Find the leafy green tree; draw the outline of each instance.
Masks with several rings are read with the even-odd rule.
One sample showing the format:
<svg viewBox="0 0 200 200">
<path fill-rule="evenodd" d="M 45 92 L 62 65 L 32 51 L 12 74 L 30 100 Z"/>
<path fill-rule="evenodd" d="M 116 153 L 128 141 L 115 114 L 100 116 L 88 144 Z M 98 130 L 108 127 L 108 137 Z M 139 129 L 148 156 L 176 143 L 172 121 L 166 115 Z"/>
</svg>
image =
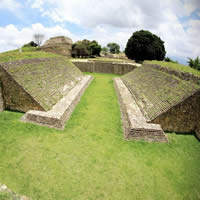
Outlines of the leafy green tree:
<svg viewBox="0 0 200 200">
<path fill-rule="evenodd" d="M 200 60 L 198 56 L 197 57 L 197 58 L 193 60 L 194 59 L 188 58 L 189 59 L 188 62 L 189 66 L 197 70 L 200 70 Z"/>
<path fill-rule="evenodd" d="M 87 46 L 84 42 L 80 41 L 78 41 L 72 45 L 72 56 L 75 57 L 79 57 L 77 58 L 84 57 L 88 57 L 90 53 L 88 49 L 87 50 Z"/>
<path fill-rule="evenodd" d="M 23 47 L 37 47 L 38 45 L 33 41 L 32 41 L 28 43 L 23 45 Z"/>
<path fill-rule="evenodd" d="M 140 62 L 146 60 L 163 60 L 165 56 L 166 53 L 164 45 L 164 42 L 157 36 L 148 31 L 144 30 L 140 30 L 133 33 L 133 34 L 128 41 L 125 49 L 125 53 L 128 58 L 131 59 L 135 60 L 136 62 Z"/>
<path fill-rule="evenodd" d="M 120 52 L 120 46 L 116 43 L 108 43 L 107 45 L 107 49 L 108 48 L 110 53 L 115 54 L 121 53 Z"/>
<path fill-rule="evenodd" d="M 97 41 L 93 40 L 94 41 L 90 41 L 86 39 L 85 39 L 81 41 L 77 41 L 77 42 L 73 44 L 72 49 L 72 56 L 75 57 L 89 57 L 100 56 L 101 49 L 101 45 L 99 45 Z"/>
</svg>

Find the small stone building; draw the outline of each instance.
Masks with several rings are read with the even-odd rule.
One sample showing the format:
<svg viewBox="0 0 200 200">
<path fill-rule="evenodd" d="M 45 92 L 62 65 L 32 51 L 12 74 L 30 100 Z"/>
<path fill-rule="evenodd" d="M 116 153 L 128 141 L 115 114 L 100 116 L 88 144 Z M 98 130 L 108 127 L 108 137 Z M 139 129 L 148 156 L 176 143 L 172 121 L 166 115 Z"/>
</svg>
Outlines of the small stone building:
<svg viewBox="0 0 200 200">
<path fill-rule="evenodd" d="M 4 63 L 0 64 L 0 110 L 7 109 L 16 111 L 25 112 L 32 110 L 48 111 L 79 82 L 83 77 L 82 72 L 75 66 L 65 57 L 59 57 L 57 58 L 51 58 L 29 59 L 20 61 L 16 61 L 9 63 Z"/>
<path fill-rule="evenodd" d="M 69 57 L 73 56 L 72 55 L 72 43 L 73 43 L 71 39 L 67 37 L 63 36 L 59 36 L 57 37 L 53 37 L 46 41 L 42 47 L 41 45 L 42 50 L 47 52 L 51 52 L 57 54 Z"/>
</svg>

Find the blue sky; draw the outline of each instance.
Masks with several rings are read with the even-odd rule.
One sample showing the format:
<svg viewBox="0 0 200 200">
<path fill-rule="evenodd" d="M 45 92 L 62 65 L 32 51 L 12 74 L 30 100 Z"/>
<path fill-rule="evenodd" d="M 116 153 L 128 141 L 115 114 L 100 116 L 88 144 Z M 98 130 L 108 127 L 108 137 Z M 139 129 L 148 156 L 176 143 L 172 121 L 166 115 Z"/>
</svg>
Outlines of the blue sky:
<svg viewBox="0 0 200 200">
<path fill-rule="evenodd" d="M 186 63 L 188 57 L 195 58 L 200 55 L 200 0 L 166 0 L 164 1 L 156 0 L 93 0 L 20 0 L 0 0 L 0 52 L 17 48 L 32 40 L 34 33 L 41 33 L 45 35 L 45 40 L 53 36 L 64 35 L 70 37 L 74 42 L 83 39 L 97 40 L 103 46 L 110 42 L 115 42 L 119 44 L 122 50 L 124 49 L 128 40 L 134 31 L 143 29 L 148 30 L 157 35 L 165 42 L 165 46 L 168 56 L 182 63 Z"/>
</svg>

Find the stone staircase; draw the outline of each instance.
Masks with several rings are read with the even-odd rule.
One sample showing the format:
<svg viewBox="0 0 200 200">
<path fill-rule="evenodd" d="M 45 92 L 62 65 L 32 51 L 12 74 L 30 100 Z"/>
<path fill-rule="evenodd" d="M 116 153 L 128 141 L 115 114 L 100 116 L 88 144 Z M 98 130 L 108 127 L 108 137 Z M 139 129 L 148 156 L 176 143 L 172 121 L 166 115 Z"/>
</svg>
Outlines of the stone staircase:
<svg viewBox="0 0 200 200">
<path fill-rule="evenodd" d="M 1 113 L 4 109 L 4 105 L 2 93 L 1 84 L 0 87 L 0 111 Z"/>
</svg>

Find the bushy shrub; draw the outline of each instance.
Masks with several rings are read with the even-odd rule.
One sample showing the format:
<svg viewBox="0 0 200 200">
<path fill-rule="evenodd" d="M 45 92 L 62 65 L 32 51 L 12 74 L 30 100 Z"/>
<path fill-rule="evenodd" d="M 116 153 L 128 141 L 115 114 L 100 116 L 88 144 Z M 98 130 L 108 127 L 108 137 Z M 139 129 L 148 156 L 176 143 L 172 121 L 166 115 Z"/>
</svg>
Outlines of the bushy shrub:
<svg viewBox="0 0 200 200">
<path fill-rule="evenodd" d="M 163 60 L 165 56 L 166 53 L 164 45 L 164 42 L 157 36 L 148 31 L 144 30 L 140 30 L 133 33 L 133 34 L 128 41 L 125 49 L 125 53 L 128 58 L 131 59 L 135 60 L 136 62 L 140 62 L 146 60 Z"/>
<path fill-rule="evenodd" d="M 90 41 L 85 39 L 81 41 L 78 41 L 72 45 L 72 56 L 75 57 L 89 57 L 100 56 L 101 49 L 101 45 L 99 45 L 97 41 L 93 40 L 94 41 Z"/>
<path fill-rule="evenodd" d="M 33 41 L 32 41 L 28 43 L 23 45 L 23 47 L 37 47 L 38 45 Z"/>
<path fill-rule="evenodd" d="M 197 70 L 200 70 L 200 60 L 198 56 L 197 57 L 197 58 L 193 60 L 194 59 L 188 58 L 189 59 L 188 62 L 189 66 Z"/>
<path fill-rule="evenodd" d="M 120 52 L 120 46 L 116 43 L 109 43 L 108 42 L 107 47 L 110 53 L 115 54 L 121 53 Z"/>
<path fill-rule="evenodd" d="M 170 57 L 165 57 L 164 61 L 166 62 L 177 63 L 178 65 L 178 61 L 175 61 L 169 58 Z"/>
</svg>

